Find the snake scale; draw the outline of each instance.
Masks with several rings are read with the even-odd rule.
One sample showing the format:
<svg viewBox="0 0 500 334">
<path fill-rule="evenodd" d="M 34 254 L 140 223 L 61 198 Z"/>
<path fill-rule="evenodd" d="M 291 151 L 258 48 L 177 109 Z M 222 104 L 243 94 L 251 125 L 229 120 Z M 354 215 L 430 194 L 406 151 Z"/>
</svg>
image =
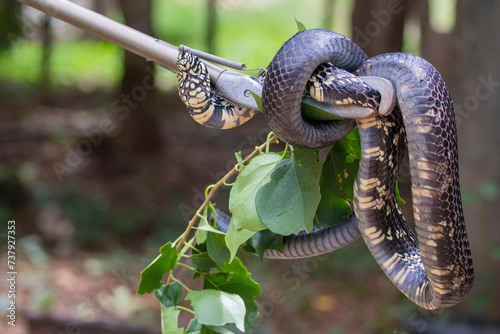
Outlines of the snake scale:
<svg viewBox="0 0 500 334">
<path fill-rule="evenodd" d="M 266 256 L 276 258 L 297 258 L 311 256 L 335 250 L 351 242 L 361 235 L 378 264 L 398 289 L 419 306 L 428 309 L 450 307 L 461 301 L 470 291 L 474 278 L 472 262 L 461 202 L 458 169 L 457 137 L 453 108 L 447 88 L 441 76 L 433 66 L 420 57 L 402 53 L 383 54 L 369 59 L 356 44 L 340 34 L 313 28 L 296 34 L 281 47 L 267 69 L 262 96 L 263 116 L 272 131 L 295 147 L 318 148 L 328 146 L 344 136 L 357 125 L 361 141 L 361 160 L 354 188 L 354 213 L 348 221 L 340 225 L 287 237 L 284 252 L 267 251 Z M 369 89 L 360 93 L 363 84 L 356 76 L 380 76 L 391 81 L 396 86 L 398 106 L 388 115 L 355 120 L 314 121 L 302 118 L 300 105 L 305 91 L 322 102 L 333 104 L 357 103 L 377 109 L 378 95 Z M 399 167 L 406 149 L 409 156 L 415 226 L 415 232 L 407 225 L 396 200 L 395 188 Z M 227 227 L 229 222 L 228 216 L 219 213 L 218 226 Z M 226 124 L 241 124 L 226 117 Z M 179 60 L 185 59 L 186 55 L 180 55 Z"/>
</svg>

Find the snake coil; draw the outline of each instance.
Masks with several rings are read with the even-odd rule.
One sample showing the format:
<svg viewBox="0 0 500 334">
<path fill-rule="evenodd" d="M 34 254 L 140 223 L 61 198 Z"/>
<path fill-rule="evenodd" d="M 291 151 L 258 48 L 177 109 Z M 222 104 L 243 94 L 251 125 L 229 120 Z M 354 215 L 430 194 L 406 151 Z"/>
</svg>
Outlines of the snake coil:
<svg viewBox="0 0 500 334">
<path fill-rule="evenodd" d="M 471 289 L 474 277 L 472 262 L 461 202 L 458 169 L 457 136 L 453 108 L 447 88 L 441 76 L 433 66 L 420 57 L 401 53 L 384 54 L 368 59 L 358 46 L 344 36 L 329 31 L 314 29 L 297 33 L 282 46 L 268 67 L 263 89 L 262 102 L 264 118 L 272 131 L 294 146 L 316 148 L 328 146 L 344 136 L 357 124 L 361 140 L 361 160 L 354 188 L 354 216 L 341 225 L 287 238 L 283 255 L 269 250 L 266 255 L 271 257 L 294 258 L 316 255 L 342 247 L 361 235 L 380 267 L 401 292 L 421 307 L 431 309 L 453 306 L 462 300 Z M 320 66 L 323 72 L 337 73 L 331 65 L 344 71 L 348 82 L 356 82 L 355 75 L 384 77 L 396 86 L 398 105 L 391 114 L 358 120 L 315 121 L 302 118 L 300 107 L 305 88 L 313 91 L 320 102 L 338 104 L 339 97 L 326 91 L 345 84 L 326 74 L 328 85 L 315 85 L 311 78 Z M 407 225 L 396 200 L 395 185 L 404 153 L 407 148 L 409 156 L 415 226 L 416 233 Z M 362 102 L 359 95 L 343 92 L 343 99 L 349 103 L 377 103 L 376 94 L 364 93 L 365 98 Z M 218 226 L 227 226 L 229 220 L 222 214 Z"/>
</svg>

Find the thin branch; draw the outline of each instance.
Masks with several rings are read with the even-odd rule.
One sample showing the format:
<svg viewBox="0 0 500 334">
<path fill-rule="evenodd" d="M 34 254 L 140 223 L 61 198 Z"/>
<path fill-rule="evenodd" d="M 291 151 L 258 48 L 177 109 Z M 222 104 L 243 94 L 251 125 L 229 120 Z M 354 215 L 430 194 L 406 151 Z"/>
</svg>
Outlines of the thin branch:
<svg viewBox="0 0 500 334">
<path fill-rule="evenodd" d="M 180 310 L 185 311 L 191 314 L 195 315 L 195 312 L 192 310 L 188 308 L 178 305 L 176 305 L 176 309 L 177 308 Z"/>
<path fill-rule="evenodd" d="M 211 200 L 217 191 L 220 187 L 227 184 L 227 180 L 235 174 L 241 170 L 241 164 L 245 165 L 252 159 L 261 153 L 264 148 L 268 149 L 271 142 L 277 142 L 278 138 L 275 134 L 269 135 L 265 143 L 264 143 L 259 146 L 255 147 L 254 151 L 251 153 L 243 160 L 234 167 L 216 183 L 207 187 L 204 201 L 187 225 L 186 229 L 180 237 L 176 241 L 176 248 L 178 253 L 185 244 L 187 238 L 189 234 L 207 206 L 211 205 Z M 171 270 L 168 275 L 167 280 L 167 284 L 176 279 L 173 276 L 173 270 Z"/>
</svg>

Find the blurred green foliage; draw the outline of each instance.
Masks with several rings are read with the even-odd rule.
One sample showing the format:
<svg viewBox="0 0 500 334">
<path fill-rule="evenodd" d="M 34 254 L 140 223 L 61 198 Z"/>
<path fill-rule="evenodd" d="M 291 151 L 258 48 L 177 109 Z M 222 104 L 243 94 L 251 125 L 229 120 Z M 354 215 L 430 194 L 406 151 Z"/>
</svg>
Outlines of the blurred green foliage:
<svg viewBox="0 0 500 334">
<path fill-rule="evenodd" d="M 350 36 L 350 17 L 353 5 L 353 0 L 337 0 L 330 20 L 332 26 L 324 27 L 324 1 L 316 0 L 307 2 L 298 0 L 282 1 L 263 1 L 251 2 L 220 0 L 217 5 L 217 16 L 215 53 L 220 56 L 247 64 L 248 68 L 266 67 L 283 42 L 297 31 L 296 18 L 308 28 L 325 28 Z M 75 88 L 88 93 L 97 89 L 109 89 L 117 85 L 121 79 L 123 50 L 109 43 L 96 39 L 76 38 L 60 40 L 55 43 L 51 59 L 51 79 L 55 87 Z M 42 45 L 38 39 L 27 39 L 22 37 L 18 3 L 13 1 L 1 1 L 0 6 L 0 50 L 6 50 L 9 40 L 14 42 L 12 50 L 8 53 L 0 51 L 0 80 L 15 83 L 22 86 L 38 84 L 42 50 Z M 207 5 L 205 0 L 171 0 L 165 1 L 155 0 L 153 4 L 152 24 L 157 37 L 177 46 L 183 44 L 197 49 L 206 50 Z M 407 52 L 418 54 L 420 45 L 420 35 L 416 27 L 410 25 L 405 33 L 404 47 Z M 175 88 L 175 76 L 162 69 L 160 77 L 164 83 L 159 87 Z M 115 8 L 111 8 L 106 15 L 118 21 L 123 21 L 121 13 Z M 24 22 L 30 29 L 36 31 L 37 23 Z"/>
<path fill-rule="evenodd" d="M 273 1 L 248 4 L 243 2 L 219 1 L 217 16 L 216 53 L 220 56 L 246 63 L 248 68 L 266 67 L 283 42 L 297 31 L 295 18 L 309 28 L 319 28 L 323 18 L 322 1 L 316 0 L 312 3 L 296 0 L 290 1 Z M 59 40 L 54 44 L 50 61 L 51 82 L 55 87 L 72 88 L 86 92 L 102 89 L 110 89 L 118 84 L 121 79 L 123 50 L 113 44 L 92 38 L 75 38 L 73 39 Z M 183 44 L 206 51 L 206 1 L 202 0 L 183 1 L 179 0 L 154 1 L 152 23 L 157 37 L 176 46 Z M 21 37 L 21 27 L 8 29 L 18 38 L 9 53 L 0 53 L 0 80 L 22 86 L 38 85 L 41 67 L 42 47 L 40 40 Z M 338 15 L 348 10 L 350 0 L 341 0 L 339 11 L 336 15 L 335 25 L 339 27 L 348 27 L 348 17 Z M 160 79 L 167 82 L 160 87 L 175 87 L 175 76 L 162 69 Z M 120 14 L 113 9 L 108 15 L 116 20 L 121 20 Z M 36 28 L 36 23 L 25 23 Z M 345 34 L 349 31 L 339 31 Z"/>
<path fill-rule="evenodd" d="M 122 71 L 121 59 L 123 54 L 122 50 L 112 44 L 97 40 L 82 40 L 64 42 L 54 44 L 52 56 L 50 60 L 51 78 L 53 84 L 60 87 L 75 87 L 83 91 L 90 91 L 96 89 L 108 89 L 119 83 Z M 27 66 L 27 64 L 40 64 L 42 55 L 40 42 L 35 40 L 19 40 L 8 53 L 0 54 L 0 68 L 2 68 L 1 79 L 20 85 L 36 85 L 39 79 L 40 71 L 40 66 Z"/>
<path fill-rule="evenodd" d="M 322 1 L 314 1 L 308 2 L 296 0 L 290 1 L 260 1 L 247 4 L 241 1 L 220 1 L 218 7 L 218 18 L 216 34 L 216 53 L 220 56 L 246 63 L 249 68 L 266 67 L 278 49 L 297 29 L 294 16 L 308 28 L 320 28 L 322 20 Z M 158 37 L 174 45 L 184 44 L 194 48 L 204 49 L 206 45 L 205 40 L 206 12 L 206 0 L 196 0 L 186 1 L 174 0 L 172 1 L 158 1 L 154 2 L 153 19 L 154 27 Z"/>
<path fill-rule="evenodd" d="M 21 5 L 18 1 L 0 0 L 0 52 L 9 48 L 17 35 L 21 34 L 22 26 L 20 14 L 21 10 Z"/>
<path fill-rule="evenodd" d="M 87 247 L 104 246 L 113 248 L 120 244 L 124 246 L 133 242 L 129 250 L 136 247 L 140 248 L 157 238 L 161 240 L 170 240 L 179 233 L 175 227 L 167 223 L 159 225 L 158 222 L 168 222 L 172 219 L 167 211 L 153 212 L 142 206 L 138 205 L 132 207 L 120 201 L 110 201 L 103 196 L 95 195 L 91 197 L 82 194 L 70 186 L 58 196 L 57 201 L 68 215 L 74 226 L 75 230 L 74 241 L 80 246 Z M 156 232 L 151 235 L 153 228 Z"/>
</svg>

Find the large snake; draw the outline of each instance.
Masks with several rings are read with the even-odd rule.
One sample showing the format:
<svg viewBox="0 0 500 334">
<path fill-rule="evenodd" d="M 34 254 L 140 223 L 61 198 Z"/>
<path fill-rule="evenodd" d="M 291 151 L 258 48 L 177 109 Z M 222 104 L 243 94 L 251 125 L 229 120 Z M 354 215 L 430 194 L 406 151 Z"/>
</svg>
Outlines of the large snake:
<svg viewBox="0 0 500 334">
<path fill-rule="evenodd" d="M 343 36 L 329 31 L 314 29 L 296 34 L 282 46 L 268 67 L 262 94 L 263 113 L 269 127 L 284 140 L 295 146 L 317 148 L 331 145 L 350 131 L 354 125 L 353 120 L 321 121 L 306 120 L 301 116 L 300 104 L 305 90 L 320 90 L 316 98 L 331 104 L 339 103 L 339 96 L 327 93 L 329 86 L 344 85 L 324 74 L 329 69 L 349 82 L 357 82 L 354 75 L 371 75 L 387 78 L 396 86 L 398 105 L 390 115 L 357 120 L 361 141 L 361 160 L 354 188 L 354 215 L 344 224 L 288 238 L 282 256 L 270 250 L 268 256 L 289 258 L 310 256 L 336 249 L 356 239 L 360 233 L 377 262 L 391 280 L 407 297 L 420 306 L 429 309 L 436 309 L 455 305 L 467 295 L 473 283 L 473 267 L 466 233 L 459 186 L 456 129 L 453 109 L 447 88 L 441 76 L 433 66 L 420 57 L 401 53 L 384 54 L 370 59 L 351 41 Z M 395 198 L 395 183 L 406 146 L 408 147 L 416 235 L 406 223 Z M 349 94 L 340 99 L 348 104 L 357 98 Z M 218 224 L 223 225 L 229 222 L 223 217 Z M 376 96 L 372 95 L 366 99 L 373 101 L 377 102 Z M 345 73 L 339 74 L 335 68 L 343 69 Z M 318 65 L 323 68 L 318 76 Z"/>
</svg>

